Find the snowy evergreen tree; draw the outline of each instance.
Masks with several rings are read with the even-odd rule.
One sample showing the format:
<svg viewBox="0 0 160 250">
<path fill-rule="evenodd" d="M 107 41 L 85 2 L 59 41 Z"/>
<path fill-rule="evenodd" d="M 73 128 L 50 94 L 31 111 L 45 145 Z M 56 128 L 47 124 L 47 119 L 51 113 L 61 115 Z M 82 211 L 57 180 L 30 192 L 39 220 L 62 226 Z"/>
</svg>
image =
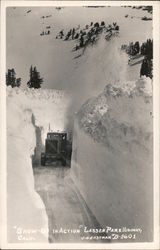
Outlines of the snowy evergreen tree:
<svg viewBox="0 0 160 250">
<path fill-rule="evenodd" d="M 149 39 L 147 39 L 147 42 L 142 44 L 141 49 L 141 54 L 147 56 L 148 59 L 153 59 L 153 40 Z"/>
<path fill-rule="evenodd" d="M 8 69 L 8 71 L 6 75 L 6 84 L 7 86 L 11 86 L 12 88 L 15 87 L 19 87 L 21 84 L 21 78 L 16 78 L 16 74 L 14 69 Z"/>
<path fill-rule="evenodd" d="M 139 41 L 135 42 L 134 46 L 136 54 L 139 54 L 140 48 L 139 42 L 137 42 Z"/>
<path fill-rule="evenodd" d="M 99 23 L 97 21 L 94 25 L 94 27 L 99 27 Z"/>
<path fill-rule="evenodd" d="M 79 46 L 82 47 L 84 46 L 84 39 L 82 35 L 81 35 L 80 39 L 80 43 Z"/>
<path fill-rule="evenodd" d="M 144 75 L 151 78 L 153 77 L 152 73 L 153 67 L 152 58 L 153 60 L 153 40 L 149 39 L 148 38 L 147 42 L 142 44 L 141 49 L 141 54 L 145 56 L 145 58 L 142 63 L 140 71 L 140 76 L 143 76 Z"/>
<path fill-rule="evenodd" d="M 101 26 L 105 26 L 105 22 L 103 20 L 101 23 Z"/>
<path fill-rule="evenodd" d="M 30 79 L 27 83 L 28 87 L 31 88 L 37 88 L 35 89 L 41 88 L 41 84 L 43 83 L 43 78 L 40 78 L 40 74 L 37 70 L 35 66 L 34 69 L 31 65 L 30 70 Z"/>
<path fill-rule="evenodd" d="M 146 58 L 145 58 L 142 63 L 140 71 L 140 76 L 143 76 L 144 75 L 151 78 L 152 80 L 153 74 L 152 76 L 152 71 L 153 65 L 152 64 L 152 60 L 150 60 Z"/>
</svg>

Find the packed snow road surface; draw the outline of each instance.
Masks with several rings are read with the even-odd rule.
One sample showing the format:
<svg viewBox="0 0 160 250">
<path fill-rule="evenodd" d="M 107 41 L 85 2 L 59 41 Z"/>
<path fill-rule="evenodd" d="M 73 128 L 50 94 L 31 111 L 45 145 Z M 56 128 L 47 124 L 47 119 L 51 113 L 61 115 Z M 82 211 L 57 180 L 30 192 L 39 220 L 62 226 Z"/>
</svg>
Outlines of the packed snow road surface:
<svg viewBox="0 0 160 250">
<path fill-rule="evenodd" d="M 34 168 L 35 188 L 38 193 L 41 197 L 44 203 L 48 217 L 49 237 L 49 242 L 52 243 L 59 242 L 57 243 L 72 242 L 78 243 L 87 241 L 88 243 L 97 240 L 95 239 L 89 240 L 85 239 L 88 237 L 92 238 L 93 234 L 85 230 L 85 226 L 88 229 L 101 228 L 95 217 L 89 209 L 70 177 L 70 168 L 66 167 L 56 166 L 47 166 L 45 167 L 39 166 Z M 103 242 L 106 242 L 106 239 L 103 239 Z"/>
</svg>

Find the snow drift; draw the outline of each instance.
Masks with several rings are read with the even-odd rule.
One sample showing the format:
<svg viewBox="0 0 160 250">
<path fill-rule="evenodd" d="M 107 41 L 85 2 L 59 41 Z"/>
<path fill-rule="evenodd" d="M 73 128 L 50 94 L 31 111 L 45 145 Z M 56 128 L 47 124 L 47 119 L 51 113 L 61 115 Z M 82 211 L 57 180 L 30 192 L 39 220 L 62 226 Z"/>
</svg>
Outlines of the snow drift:
<svg viewBox="0 0 160 250">
<path fill-rule="evenodd" d="M 58 33 L 63 29 L 65 31 L 71 29 L 80 25 L 81 29 L 92 22 L 94 23 L 104 21 L 106 25 L 116 22 L 120 27 L 120 35 L 118 38 L 119 48 L 123 44 L 139 41 L 141 43 L 152 37 L 152 21 L 144 21 L 139 18 L 146 16 L 151 18 L 152 15 L 143 10 L 133 9 L 128 7 L 124 8 L 119 6 L 106 7 L 102 8 L 90 8 L 74 6 L 66 7 L 59 10 L 53 7 L 29 7 L 31 8 L 25 7 L 7 8 L 7 18 L 6 22 L 7 28 L 7 69 L 14 67 L 18 77 L 23 77 L 22 81 L 25 86 L 29 79 L 29 69 L 31 65 L 35 65 L 43 78 L 45 83 L 42 88 L 64 89 L 71 90 L 76 85 L 85 85 L 90 79 L 96 82 L 96 74 L 100 71 L 95 67 L 99 67 L 105 62 L 109 67 L 109 60 L 111 57 L 116 64 L 115 54 L 110 53 L 111 45 L 108 50 L 106 45 L 99 51 L 92 51 L 93 55 L 88 61 L 88 52 L 84 59 L 83 57 L 75 59 L 74 58 L 77 54 L 71 51 L 75 45 L 73 41 L 66 41 L 66 42 L 55 39 Z M 51 26 L 51 34 L 48 36 L 40 36 L 40 33 L 44 30 L 46 26 Z M 75 68 L 81 68 L 78 75 L 76 71 L 76 81 L 71 81 L 71 77 L 77 69 Z M 51 14 L 51 17 L 42 19 L 42 16 L 46 16 Z M 90 72 L 90 76 L 85 75 L 89 68 Z M 81 64 L 87 62 L 86 68 Z M 129 14 L 128 18 L 125 18 L 125 14 Z M 31 12 L 27 14 L 27 13 L 30 8 Z M 24 49 L 24 44 L 26 45 L 26 49 Z M 98 61 L 94 60 L 98 57 Z M 105 71 L 105 65 L 103 67 Z"/>
<path fill-rule="evenodd" d="M 61 89 L 69 91 L 72 96 L 72 101 L 68 114 L 73 113 L 78 110 L 81 105 L 90 97 L 94 95 L 98 95 L 104 88 L 107 82 L 114 82 L 128 80 L 135 80 L 140 71 L 140 64 L 130 68 L 128 64 L 128 56 L 121 52 L 120 49 L 122 44 L 127 44 L 138 41 L 141 43 L 152 37 L 152 21 L 146 22 L 139 19 L 145 15 L 149 17 L 152 15 L 145 11 L 136 9 L 113 6 L 112 7 L 96 8 L 76 7 L 75 6 L 62 8 L 59 10 L 53 7 L 30 7 L 31 12 L 27 15 L 28 7 L 14 8 L 7 8 L 7 68 L 15 68 L 18 77 L 22 77 L 22 85 L 25 86 L 29 79 L 29 69 L 31 65 L 35 65 L 44 79 L 44 83 L 41 88 Z M 87 47 L 84 54 L 80 51 L 72 51 L 78 41 L 73 40 L 67 41 L 56 39 L 57 34 L 64 29 L 64 33 L 70 29 L 77 28 L 80 24 L 80 29 L 84 29 L 86 25 L 97 22 L 101 23 L 101 20 L 105 22 L 106 26 L 115 22 L 120 26 L 119 36 L 107 41 L 102 37 L 96 45 Z M 48 24 L 51 28 L 51 32 L 49 36 L 39 36 Z M 28 44 L 26 50 L 24 50 L 24 44 Z M 49 18 L 42 18 L 42 16 L 49 16 Z M 127 13 L 129 18 L 124 18 Z"/>
<path fill-rule="evenodd" d="M 9 87 L 7 89 L 7 159 L 8 162 L 7 166 L 7 194 L 8 200 L 7 204 L 8 214 L 8 242 L 12 243 L 19 242 L 48 242 L 47 236 L 48 222 L 44 205 L 41 200 L 41 199 L 34 189 L 34 181 L 31 157 L 36 153 L 34 152 L 36 144 L 42 141 L 42 146 L 48 129 L 48 121 L 50 124 L 51 128 L 55 130 L 59 129 L 63 130 L 65 127 L 64 111 L 67 106 L 67 99 L 62 91 L 48 90 L 37 90 L 29 89 L 23 90 L 16 88 L 13 89 Z M 40 134 L 38 139 L 36 136 L 36 129 L 40 127 Z"/>
<path fill-rule="evenodd" d="M 78 113 L 75 121 L 72 160 L 72 176 L 79 189 L 90 208 L 100 223 L 103 227 L 108 226 L 115 228 L 123 227 L 134 228 L 138 227 L 142 229 L 142 233 L 136 235 L 136 241 L 148 241 L 152 240 L 152 201 L 153 197 L 152 190 L 152 179 L 153 175 L 152 162 L 152 89 L 151 82 L 148 78 L 143 78 L 134 83 L 123 84 L 119 87 L 108 84 L 102 93 L 97 97 L 89 99 L 82 107 Z"/>
</svg>

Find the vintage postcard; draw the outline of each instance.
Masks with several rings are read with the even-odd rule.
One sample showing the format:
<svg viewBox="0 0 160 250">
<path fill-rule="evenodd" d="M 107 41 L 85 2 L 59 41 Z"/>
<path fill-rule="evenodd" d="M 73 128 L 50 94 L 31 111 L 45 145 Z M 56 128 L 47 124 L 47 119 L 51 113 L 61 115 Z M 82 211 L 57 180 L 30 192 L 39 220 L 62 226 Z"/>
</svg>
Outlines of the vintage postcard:
<svg viewBox="0 0 160 250">
<path fill-rule="evenodd" d="M 159 115 L 160 71 L 160 3 L 156 1 L 25 1 L 1 1 L 1 148 L 1 249 L 159 249 Z"/>
</svg>

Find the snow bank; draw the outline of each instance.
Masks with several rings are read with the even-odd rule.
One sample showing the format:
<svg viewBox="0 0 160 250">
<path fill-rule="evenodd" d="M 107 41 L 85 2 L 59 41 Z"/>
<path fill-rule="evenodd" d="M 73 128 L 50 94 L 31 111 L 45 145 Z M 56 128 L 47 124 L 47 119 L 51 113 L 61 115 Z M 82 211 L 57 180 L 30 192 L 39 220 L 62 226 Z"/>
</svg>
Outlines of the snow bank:
<svg viewBox="0 0 160 250">
<path fill-rule="evenodd" d="M 92 51 L 93 61 L 87 59 L 89 53 L 82 59 L 82 63 L 88 61 L 85 69 L 81 63 L 80 58 L 74 59 L 76 53 L 72 51 L 73 47 L 75 46 L 74 41 L 61 41 L 55 38 L 62 29 L 65 31 L 71 29 L 80 25 L 81 30 L 87 24 L 104 21 L 106 25 L 116 22 L 120 27 L 120 35 L 116 39 L 120 49 L 122 44 L 139 41 L 141 43 L 152 37 L 152 21 L 144 21 L 140 18 L 145 16 L 151 17 L 152 15 L 142 10 L 133 9 L 128 7 L 124 8 L 116 6 L 101 8 L 87 8 L 75 6 L 63 8 L 58 12 L 55 8 L 47 7 L 30 7 L 31 12 L 27 15 L 28 7 L 7 8 L 7 41 L 6 45 L 7 55 L 7 68 L 14 68 L 17 74 L 17 76 L 22 77 L 22 84 L 26 85 L 29 79 L 29 69 L 31 65 L 35 65 L 43 78 L 45 79 L 42 88 L 59 88 L 72 90 L 75 85 L 85 84 L 85 79 L 88 83 L 88 79 L 95 80 L 96 86 L 98 88 L 96 80 L 101 80 L 102 76 L 100 78 L 96 77 L 96 73 L 102 71 L 101 67 L 106 71 L 105 65 L 111 69 L 112 65 L 117 69 L 118 61 L 114 51 L 109 51 L 113 45 L 110 45 L 108 50 L 106 46 L 102 46 L 99 55 L 98 53 L 99 49 Z M 48 36 L 39 36 L 47 25 L 51 26 L 51 34 Z M 78 75 L 76 71 L 77 78 L 73 82 L 71 78 L 75 73 L 77 66 L 80 67 L 82 66 Z M 85 78 L 85 71 L 91 70 L 90 76 Z M 41 19 L 41 16 L 52 15 L 50 18 Z M 24 49 L 24 44 L 27 44 L 25 51 Z M 105 86 L 102 84 L 101 92 Z M 126 14 L 129 18 L 124 18 Z M 110 61 L 110 57 L 115 60 Z M 123 57 L 122 61 L 121 65 L 123 65 Z M 93 67 L 97 70 L 94 71 Z M 100 68 L 100 71 L 96 68 Z M 107 78 L 109 74 L 105 76 Z"/>
<path fill-rule="evenodd" d="M 135 80 L 140 72 L 140 64 L 132 66 L 128 66 L 128 56 L 120 50 L 122 44 L 128 44 L 133 41 L 145 42 L 148 38 L 152 38 L 152 21 L 145 22 L 140 19 L 147 12 L 130 8 L 114 7 L 96 8 L 72 7 L 62 8 L 59 12 L 56 8 L 47 7 L 43 8 L 37 7 L 30 8 L 31 12 L 27 15 L 28 8 L 26 7 L 13 9 L 8 7 L 7 12 L 7 68 L 14 68 L 18 76 L 22 78 L 22 86 L 25 87 L 29 77 L 29 69 L 31 65 L 36 65 L 37 68 L 44 80 L 41 88 L 53 88 L 66 90 L 70 92 L 72 97 L 72 102 L 68 112 L 70 119 L 68 126 L 71 126 L 73 121 L 73 115 L 87 99 L 94 95 L 98 95 L 104 88 L 108 81 L 111 83 L 127 80 Z M 81 50 L 73 51 L 73 49 L 76 45 L 76 40 L 65 41 L 56 39 L 57 34 L 64 29 L 64 33 L 69 30 L 79 26 L 80 24 L 80 29 L 84 29 L 86 25 L 97 22 L 101 23 L 103 20 L 106 26 L 116 21 L 120 28 L 119 35 L 108 41 L 102 35 L 98 42 L 93 46 L 88 46 L 83 55 Z M 50 26 L 51 34 L 46 36 L 39 36 L 46 26 Z M 24 43 L 30 44 L 24 51 Z M 50 18 L 42 18 L 42 16 L 47 16 L 51 14 Z M 129 18 L 124 18 L 127 13 Z M 147 16 L 151 16 L 148 12 Z"/>
<path fill-rule="evenodd" d="M 7 162 L 8 160 L 7 169 L 7 192 L 8 200 L 7 204 L 8 212 L 8 242 L 47 242 L 48 233 L 47 235 L 48 223 L 45 208 L 39 196 L 34 189 L 34 182 L 31 157 L 34 153 L 34 149 L 37 143 L 36 130 L 40 126 L 41 129 L 42 143 L 47 132 L 49 121 L 52 129 L 64 129 L 65 126 L 64 121 L 64 116 L 65 108 L 67 105 L 67 97 L 65 100 L 65 95 L 62 91 L 48 90 L 35 90 L 29 89 L 23 90 L 16 88 L 13 89 L 9 87 L 7 89 Z"/>
<path fill-rule="evenodd" d="M 152 92 L 151 81 L 145 78 L 143 78 L 134 83 L 121 84 L 121 88 L 110 85 L 106 85 L 104 92 L 97 97 L 92 98 L 85 103 L 77 114 L 77 118 L 75 122 L 72 161 L 72 176 L 79 189 L 90 208 L 102 226 L 110 226 L 114 228 L 124 227 L 133 228 L 142 228 L 142 233 L 136 235 L 136 241 L 148 241 L 152 240 L 152 202 L 153 197 L 152 192 L 152 179 L 153 175 L 152 162 Z"/>
</svg>

